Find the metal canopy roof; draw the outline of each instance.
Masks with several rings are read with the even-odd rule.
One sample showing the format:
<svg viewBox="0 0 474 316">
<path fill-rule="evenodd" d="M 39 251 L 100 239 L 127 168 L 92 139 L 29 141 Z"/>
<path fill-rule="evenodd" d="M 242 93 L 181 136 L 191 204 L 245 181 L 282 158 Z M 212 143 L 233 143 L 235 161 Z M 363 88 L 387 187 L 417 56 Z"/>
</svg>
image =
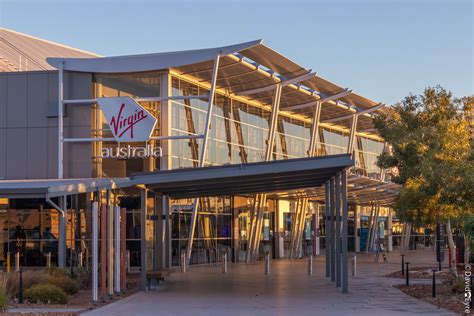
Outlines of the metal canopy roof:
<svg viewBox="0 0 474 316">
<path fill-rule="evenodd" d="M 234 195 L 281 191 L 303 188 L 319 187 L 336 174 L 346 168 L 353 166 L 354 162 L 348 154 L 274 161 L 212 167 L 182 169 L 167 171 L 161 171 L 132 175 L 132 182 L 136 184 L 142 184 L 151 189 L 175 198 L 211 196 Z"/>
<path fill-rule="evenodd" d="M 263 44 L 261 39 L 239 44 L 221 47 L 162 53 L 124 56 L 93 58 L 48 58 L 46 62 L 57 68 L 62 62 L 64 70 L 73 71 L 99 73 L 119 73 L 136 72 L 172 69 L 178 73 L 207 84 L 211 81 L 213 65 L 213 60 L 217 54 L 221 55 L 217 78 L 216 87 L 227 94 L 236 95 L 246 91 L 265 88 L 303 76 L 303 78 L 283 87 L 280 105 L 280 110 L 302 115 L 310 119 L 314 110 L 313 102 L 333 96 L 349 90 L 317 75 Z M 351 90 L 336 100 L 329 100 L 322 105 L 321 118 L 322 123 L 331 120 L 325 124 L 341 126 L 349 129 L 351 124 L 349 115 L 376 107 L 380 103 L 367 99 Z M 275 92 L 271 89 L 266 89 L 242 96 L 248 100 L 270 106 Z M 373 131 L 371 114 L 366 113 L 358 117 L 357 131 Z M 384 110 L 379 108 L 375 112 Z"/>
<path fill-rule="evenodd" d="M 348 177 L 348 193 L 347 197 L 348 203 L 352 203 L 360 205 L 369 205 L 373 203 L 376 203 L 383 206 L 388 206 L 392 205 L 399 192 L 401 185 L 395 183 L 382 181 L 377 179 L 351 174 Z M 288 198 L 292 199 L 306 197 L 312 200 L 324 202 L 325 196 L 324 188 L 316 187 L 314 188 L 306 188 L 302 190 L 294 190 L 286 192 L 279 192 L 272 195 L 270 197 L 281 198 Z"/>
<path fill-rule="evenodd" d="M 10 180 L 0 181 L 0 197 L 17 198 L 35 198 L 54 197 L 96 191 L 102 189 L 113 189 L 125 186 L 127 186 L 130 180 L 126 178 L 112 178 L 108 179 L 104 178 L 98 179 L 88 179 L 45 179 L 23 180 Z"/>
</svg>

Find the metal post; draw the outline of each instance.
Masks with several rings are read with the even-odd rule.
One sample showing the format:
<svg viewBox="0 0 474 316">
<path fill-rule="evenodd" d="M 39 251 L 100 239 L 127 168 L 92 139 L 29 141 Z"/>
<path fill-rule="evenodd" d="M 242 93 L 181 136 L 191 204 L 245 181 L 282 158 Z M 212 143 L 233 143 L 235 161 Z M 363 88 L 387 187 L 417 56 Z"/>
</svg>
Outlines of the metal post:
<svg viewBox="0 0 474 316">
<path fill-rule="evenodd" d="M 147 288 L 147 279 L 146 275 L 147 271 L 147 251 L 146 236 L 147 202 L 147 189 L 141 189 L 141 236 L 140 234 L 141 240 L 141 278 L 140 287 L 144 292 Z"/>
<path fill-rule="evenodd" d="M 336 210 L 335 203 L 335 179 L 334 177 L 330 179 L 330 197 L 331 219 L 331 224 L 330 222 L 331 230 L 331 281 L 333 282 L 335 281 L 336 269 L 336 253 L 335 249 L 336 243 L 335 233 L 336 229 L 335 220 L 335 214 Z"/>
<path fill-rule="evenodd" d="M 409 262 L 406 262 L 406 286 L 409 286 Z"/>
<path fill-rule="evenodd" d="M 59 233 L 58 258 L 58 266 L 63 269 L 66 265 L 66 221 L 67 205 L 66 196 L 63 196 L 58 198 L 61 200 L 61 208 L 63 212 L 59 214 Z"/>
<path fill-rule="evenodd" d="M 121 283 L 121 290 L 124 291 L 126 290 L 126 283 L 127 285 L 126 278 L 126 266 L 127 262 L 126 253 L 126 208 L 121 208 L 120 225 L 121 225 L 120 234 L 120 240 L 121 238 L 120 247 L 120 254 L 121 262 L 120 269 L 121 275 L 120 279 Z"/>
<path fill-rule="evenodd" d="M 405 255 L 403 254 L 400 256 L 402 257 L 401 264 L 401 269 L 402 277 L 405 273 L 405 269 L 404 264 L 405 266 L 404 259 Z"/>
<path fill-rule="evenodd" d="M 11 258 L 10 252 L 7 252 L 7 273 L 10 273 L 11 267 L 11 262 L 10 264 Z"/>
<path fill-rule="evenodd" d="M 64 93 L 63 95 L 64 89 L 64 61 L 59 63 L 58 70 L 58 179 L 63 179 L 63 105 Z"/>
<path fill-rule="evenodd" d="M 121 292 L 120 271 L 120 262 L 121 264 L 120 255 L 120 248 L 121 250 L 120 243 L 121 245 L 120 239 L 121 233 L 120 235 L 121 221 L 121 210 L 120 206 L 115 206 L 115 245 L 114 250 L 115 260 L 115 290 L 116 294 Z"/>
<path fill-rule="evenodd" d="M 127 250 L 126 255 L 126 265 L 127 273 L 130 273 L 130 252 L 131 251 Z"/>
<path fill-rule="evenodd" d="M 308 258 L 308 275 L 312 275 L 313 273 L 313 257 L 311 254 Z"/>
<path fill-rule="evenodd" d="M 23 277 L 22 275 L 23 271 L 21 270 L 19 270 L 19 290 L 18 301 L 21 305 L 23 302 Z"/>
<path fill-rule="evenodd" d="M 270 274 L 270 264 L 269 253 L 267 253 L 269 252 L 265 253 L 265 274 Z"/>
<path fill-rule="evenodd" d="M 336 287 L 340 287 L 341 285 L 341 227 L 341 190 L 340 185 L 341 181 L 341 177 L 340 173 L 336 175 L 335 189 L 336 188 L 335 194 L 336 204 L 336 230 L 335 235 L 336 241 L 336 245 L 335 249 L 336 253 L 336 278 L 335 276 Z"/>
<path fill-rule="evenodd" d="M 225 253 L 223 254 L 222 265 L 222 273 L 226 274 L 227 272 L 227 253 Z"/>
<path fill-rule="evenodd" d="M 433 272 L 432 279 L 432 296 L 433 298 L 436 297 L 436 279 L 435 275 L 436 269 L 432 269 L 432 274 Z"/>
<path fill-rule="evenodd" d="M 181 258 L 180 264 L 181 268 L 181 272 L 185 273 L 187 269 L 186 268 L 186 253 L 184 252 L 181 253 L 181 257 L 180 260 Z"/>
<path fill-rule="evenodd" d="M 347 169 L 342 171 L 341 183 L 342 185 L 341 189 L 342 197 L 342 293 L 348 293 L 348 232 L 348 217 L 347 194 Z"/>
<path fill-rule="evenodd" d="M 16 272 L 19 272 L 20 270 L 20 253 L 18 252 L 16 252 L 15 257 L 15 262 Z"/>
<path fill-rule="evenodd" d="M 83 268 L 83 254 L 81 251 L 79 254 L 79 259 L 78 257 L 79 263 L 79 267 L 82 268 Z"/>
<path fill-rule="evenodd" d="M 94 201 L 92 205 L 92 296 L 93 302 L 98 302 L 98 233 L 99 235 L 98 228 L 98 202 Z"/>
<path fill-rule="evenodd" d="M 202 144 L 199 165 L 199 167 L 203 167 L 205 163 L 208 141 L 213 109 L 215 93 L 218 70 L 220 59 L 220 53 L 214 58 L 214 63 L 209 96 L 208 109 L 204 130 L 204 136 Z M 192 212 L 191 221 L 191 225 L 188 237 L 188 243 L 186 251 L 186 255 L 187 265 L 190 262 L 195 230 L 197 217 L 197 211 L 199 202 L 199 198 L 195 198 Z"/>
<path fill-rule="evenodd" d="M 107 256 L 108 261 L 107 266 L 108 264 L 108 292 L 109 296 L 113 296 L 114 292 L 114 239 L 114 224 L 113 226 L 114 220 L 114 205 L 110 202 L 111 196 L 110 190 L 108 192 L 108 202 L 109 204 L 107 210 L 107 246 L 108 252 Z"/>
<path fill-rule="evenodd" d="M 354 150 L 355 137 L 356 133 L 358 117 L 358 115 L 357 113 L 353 115 L 353 117 L 350 132 L 349 140 L 347 149 L 347 153 L 352 154 Z"/>
<path fill-rule="evenodd" d="M 101 238 L 101 256 L 100 261 L 101 261 L 100 265 L 101 277 L 101 295 L 103 300 L 107 294 L 107 282 L 106 284 L 107 278 L 107 238 L 107 204 L 101 204 L 101 213 L 100 218 L 101 232 L 100 230 Z"/>
<path fill-rule="evenodd" d="M 47 258 L 47 268 L 50 269 L 51 267 L 51 259 L 52 257 L 51 252 L 48 252 L 47 255 L 46 260 Z"/>
<path fill-rule="evenodd" d="M 326 217 L 325 222 L 325 257 L 326 263 L 326 277 L 330 277 L 331 275 L 331 269 L 330 271 L 331 261 L 330 259 L 331 255 L 331 239 L 330 241 L 331 236 L 330 213 L 330 185 L 328 180 L 325 184 L 325 213 Z"/>
<path fill-rule="evenodd" d="M 352 276 L 356 276 L 357 274 L 357 255 L 354 251 L 352 258 Z"/>
</svg>

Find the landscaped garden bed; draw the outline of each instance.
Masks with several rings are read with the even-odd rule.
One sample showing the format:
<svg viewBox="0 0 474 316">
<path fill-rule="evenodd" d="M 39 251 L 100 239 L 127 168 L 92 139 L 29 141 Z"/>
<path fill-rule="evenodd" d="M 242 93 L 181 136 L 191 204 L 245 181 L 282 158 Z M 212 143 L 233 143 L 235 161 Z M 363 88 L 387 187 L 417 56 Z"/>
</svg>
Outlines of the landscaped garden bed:
<svg viewBox="0 0 474 316">
<path fill-rule="evenodd" d="M 23 294 L 24 302 L 20 304 L 18 301 L 19 289 L 19 272 L 0 273 L 0 308 L 4 313 L 8 311 L 8 315 L 34 315 L 38 314 L 51 316 L 58 315 L 78 315 L 80 311 L 93 309 L 113 302 L 135 293 L 139 290 L 139 275 L 129 275 L 127 278 L 127 289 L 119 295 L 101 297 L 99 291 L 99 300 L 96 304 L 92 302 L 91 283 L 89 271 L 81 269 L 74 270 L 72 277 L 70 271 L 57 268 L 52 269 L 28 270 L 23 272 Z M 16 311 L 21 310 L 23 312 L 11 313 L 11 310 Z M 49 310 L 47 313 L 41 312 L 45 309 Z M 68 312 L 65 310 L 75 310 Z M 32 312 L 24 312 L 27 310 Z"/>
</svg>

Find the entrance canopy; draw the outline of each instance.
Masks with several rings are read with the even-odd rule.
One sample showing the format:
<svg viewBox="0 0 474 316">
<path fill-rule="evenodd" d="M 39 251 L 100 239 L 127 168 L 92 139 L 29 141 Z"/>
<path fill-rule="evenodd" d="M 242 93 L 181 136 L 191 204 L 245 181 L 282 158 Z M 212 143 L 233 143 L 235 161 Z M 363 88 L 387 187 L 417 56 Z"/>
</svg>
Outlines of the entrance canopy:
<svg viewBox="0 0 474 316">
<path fill-rule="evenodd" d="M 142 184 L 150 189 L 175 198 L 230 195 L 273 192 L 322 186 L 328 180 L 344 169 L 355 165 L 349 154 L 338 155 L 274 161 L 200 168 L 183 169 L 145 173 L 132 176 L 132 182 L 136 184 Z"/>
<path fill-rule="evenodd" d="M 55 179 L 33 180 L 14 180 L 0 181 L 0 197 L 23 198 L 55 197 L 101 190 L 114 189 L 138 186 L 144 186 L 154 191 L 177 198 L 184 197 L 218 196 L 282 191 L 298 189 L 319 187 L 344 169 L 353 166 L 354 162 L 349 154 L 338 155 L 253 163 L 199 168 L 177 169 L 173 170 L 136 174 L 128 178 L 98 179 Z"/>
</svg>

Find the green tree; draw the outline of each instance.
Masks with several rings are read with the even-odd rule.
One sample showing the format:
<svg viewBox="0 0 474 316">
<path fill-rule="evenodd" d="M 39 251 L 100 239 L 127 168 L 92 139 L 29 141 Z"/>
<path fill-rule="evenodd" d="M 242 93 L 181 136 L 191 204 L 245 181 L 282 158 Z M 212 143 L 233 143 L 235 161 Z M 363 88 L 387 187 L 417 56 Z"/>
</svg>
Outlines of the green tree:
<svg viewBox="0 0 474 316">
<path fill-rule="evenodd" d="M 384 168 L 396 167 L 398 174 L 391 179 L 403 186 L 395 202 L 394 208 L 398 216 L 403 220 L 419 226 L 444 221 L 448 227 L 448 238 L 451 252 L 454 248 L 451 227 L 452 222 L 461 227 L 464 218 L 473 214 L 474 158 L 471 133 L 467 113 L 472 113 L 473 98 L 469 97 L 462 100 L 454 98 L 451 93 L 440 87 L 428 88 L 420 95 L 409 95 L 403 101 L 396 104 L 386 113 L 375 118 L 374 124 L 379 133 L 391 146 L 391 152 L 380 154 L 377 165 Z"/>
</svg>

